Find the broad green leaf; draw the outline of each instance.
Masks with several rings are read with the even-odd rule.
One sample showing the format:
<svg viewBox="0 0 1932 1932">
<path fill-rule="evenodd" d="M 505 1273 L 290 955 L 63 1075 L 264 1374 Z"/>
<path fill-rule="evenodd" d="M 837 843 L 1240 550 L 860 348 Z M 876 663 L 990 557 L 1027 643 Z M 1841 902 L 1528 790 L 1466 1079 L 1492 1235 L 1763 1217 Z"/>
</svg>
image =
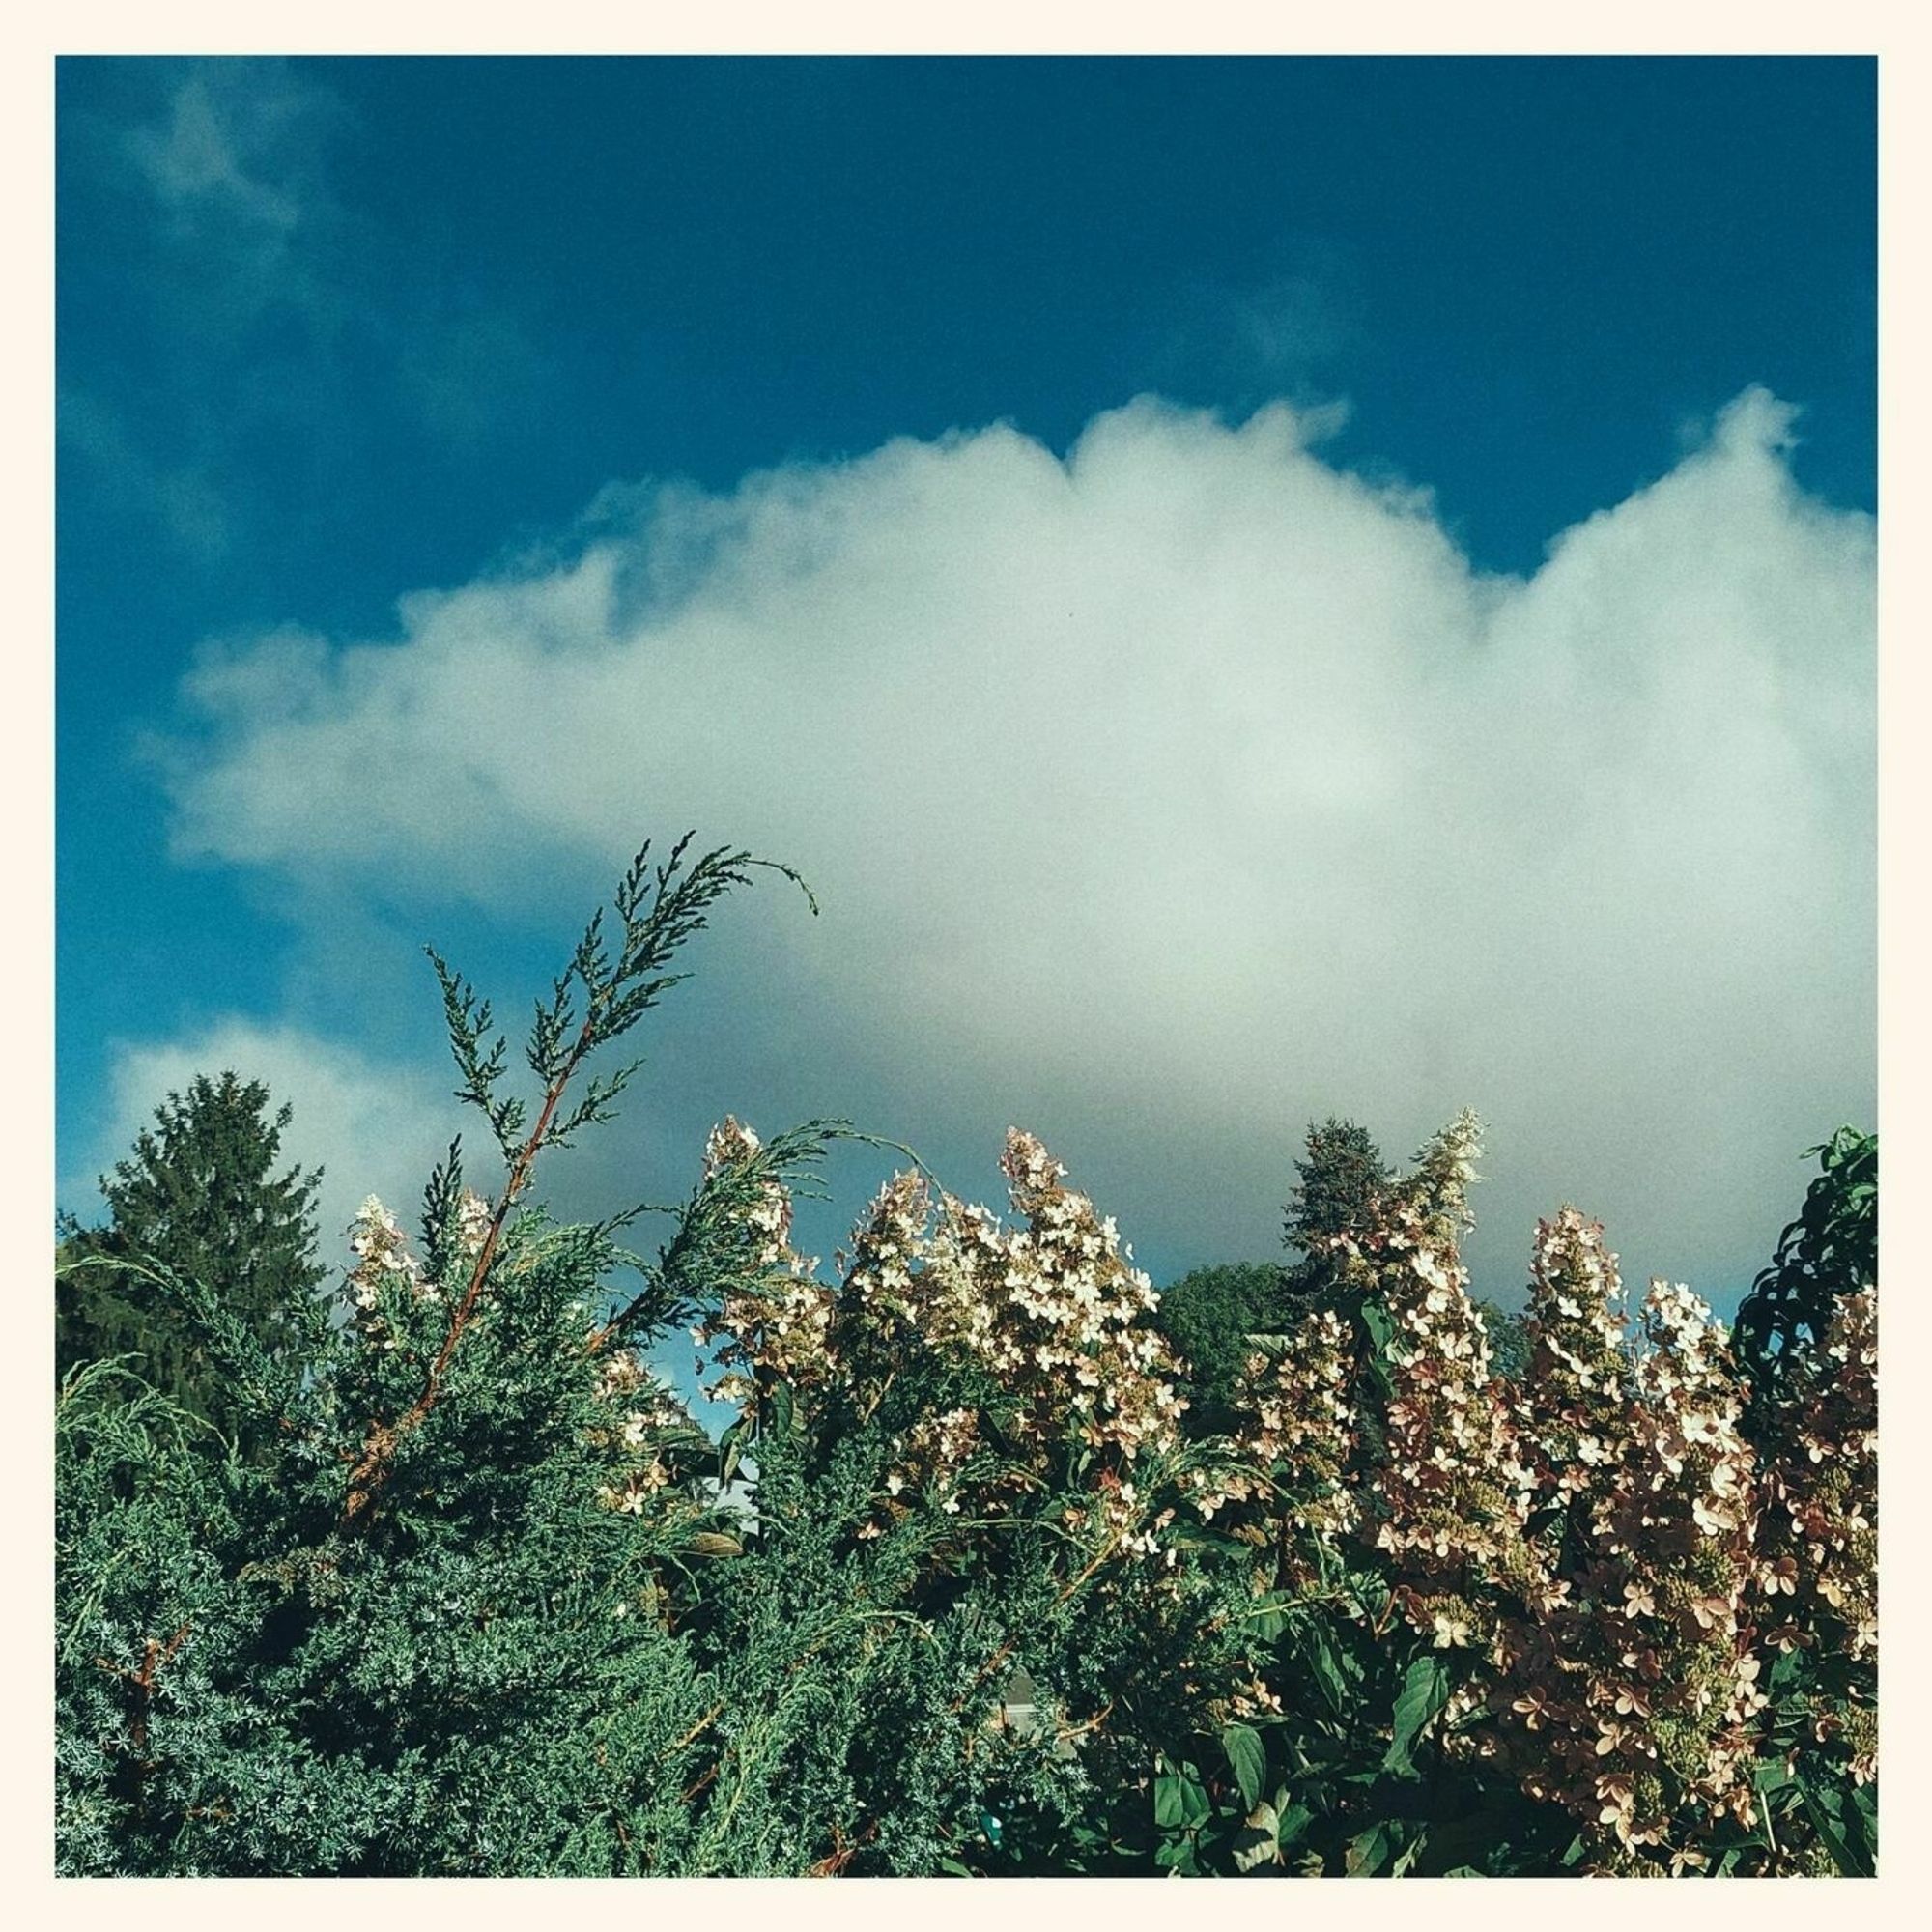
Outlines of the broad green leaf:
<svg viewBox="0 0 1932 1932">
<path fill-rule="evenodd" d="M 1154 1779 L 1154 1817 L 1156 1826 L 1163 1830 L 1192 1830 L 1207 1822 L 1212 1815 L 1212 1806 L 1203 1786 L 1188 1770 L 1161 1772 Z"/>
<path fill-rule="evenodd" d="M 1400 1821 L 1384 1820 L 1370 1827 L 1350 1841 L 1345 1852 L 1345 1870 L 1349 1876 L 1375 1877 L 1385 1872 L 1402 1844 L 1404 1828 Z"/>
<path fill-rule="evenodd" d="M 1341 1660 L 1325 1628 L 1319 1622 L 1304 1619 L 1296 1629 L 1297 1646 L 1324 1700 L 1335 1715 L 1340 1716 L 1345 1709 L 1346 1693 Z"/>
<path fill-rule="evenodd" d="M 1284 1850 L 1291 1848 L 1300 1841 L 1314 1818 L 1314 1812 L 1308 1805 L 1298 1803 L 1283 1806 L 1277 1804 L 1279 1818 L 1277 1829 L 1277 1841 Z"/>
<path fill-rule="evenodd" d="M 1266 1768 L 1266 1753 L 1262 1738 L 1255 1730 L 1245 1724 L 1230 1723 L 1222 1732 L 1222 1743 L 1239 1790 L 1244 1807 L 1252 1810 L 1260 1804 Z"/>
<path fill-rule="evenodd" d="M 1861 1838 L 1864 1855 L 1870 1869 L 1876 1871 L 1878 1845 L 1878 1823 L 1876 1796 L 1872 1786 L 1853 1786 L 1851 1794 L 1851 1821 Z"/>
<path fill-rule="evenodd" d="M 1804 1809 L 1840 1872 L 1852 1876 L 1871 1876 L 1873 1867 L 1862 1854 L 1862 1848 L 1854 1844 L 1843 1815 L 1843 1801 L 1840 1789 L 1830 1785 L 1816 1786 L 1799 1779 Z"/>
<path fill-rule="evenodd" d="M 1264 1803 L 1254 1806 L 1231 1844 L 1232 1860 L 1237 1873 L 1245 1874 L 1263 1865 L 1280 1862 L 1279 1819 L 1273 1805 Z"/>
<path fill-rule="evenodd" d="M 781 1380 L 776 1382 L 771 1389 L 770 1406 L 765 1423 L 766 1431 L 776 1439 L 781 1440 L 790 1435 L 794 1412 L 794 1399 L 789 1385 Z"/>
<path fill-rule="evenodd" d="M 1449 1675 L 1443 1660 L 1434 1652 L 1420 1654 L 1411 1662 L 1394 1707 L 1392 1740 L 1383 1762 L 1384 1769 L 1402 1776 L 1414 1775 L 1413 1747 L 1422 1730 L 1445 1708 L 1450 1694 Z"/>
</svg>

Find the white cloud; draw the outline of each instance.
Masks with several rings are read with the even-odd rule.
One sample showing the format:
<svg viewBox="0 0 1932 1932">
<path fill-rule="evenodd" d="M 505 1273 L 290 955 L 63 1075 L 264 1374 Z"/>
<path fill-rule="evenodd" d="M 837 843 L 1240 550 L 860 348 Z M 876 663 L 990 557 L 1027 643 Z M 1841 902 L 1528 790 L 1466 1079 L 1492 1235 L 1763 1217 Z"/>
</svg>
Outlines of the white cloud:
<svg viewBox="0 0 1932 1932">
<path fill-rule="evenodd" d="M 293 1119 L 282 1136 L 277 1173 L 292 1166 L 324 1168 L 317 1213 L 322 1258 L 332 1267 L 348 1264 L 343 1234 L 364 1197 L 377 1192 L 412 1227 L 422 1185 L 461 1122 L 440 1068 L 429 1072 L 379 1066 L 353 1049 L 294 1028 L 229 1016 L 176 1040 L 119 1043 L 112 1061 L 110 1117 L 86 1167 L 67 1183 L 62 1200 L 99 1208 L 95 1179 L 127 1156 L 139 1131 L 154 1125 L 154 1109 L 171 1093 L 184 1093 L 197 1074 L 229 1071 L 268 1087 L 273 1108 L 289 1102 Z"/>
<path fill-rule="evenodd" d="M 1008 427 L 757 475 L 723 498 L 673 489 L 610 493 L 571 553 L 404 602 L 398 639 L 345 647 L 292 634 L 212 651 L 187 687 L 206 729 L 174 768 L 180 851 L 287 870 L 321 887 L 471 899 L 562 929 L 640 832 L 695 826 L 799 865 L 827 905 L 816 924 L 767 907 L 739 980 L 746 1065 L 862 1068 L 870 1124 L 940 1145 L 988 1143 L 1011 1118 L 1037 1123 L 1115 1209 L 1178 1253 L 1266 1252 L 1301 1122 L 1348 1111 L 1406 1148 L 1465 1101 L 1493 1123 L 1487 1253 L 1500 1281 L 1519 1277 L 1533 1216 L 1578 1196 L 1642 1266 L 1736 1269 L 1768 1248 L 1802 1184 L 1798 1150 L 1872 1106 L 1874 1080 L 1873 547 L 1870 521 L 1804 498 L 1788 473 L 1789 412 L 1753 390 L 1662 479 L 1563 535 L 1527 581 L 1475 573 L 1421 494 L 1370 486 L 1322 460 L 1319 421 L 1274 406 L 1238 428 L 1146 400 L 1096 419 L 1065 461 Z"/>
</svg>

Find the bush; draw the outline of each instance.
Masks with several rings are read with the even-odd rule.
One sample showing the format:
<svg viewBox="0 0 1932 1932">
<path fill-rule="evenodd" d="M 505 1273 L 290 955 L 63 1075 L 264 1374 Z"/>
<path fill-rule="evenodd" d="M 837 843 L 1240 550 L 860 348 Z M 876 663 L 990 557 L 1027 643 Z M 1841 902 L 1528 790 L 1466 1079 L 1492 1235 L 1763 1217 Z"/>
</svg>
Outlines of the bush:
<svg viewBox="0 0 1932 1932">
<path fill-rule="evenodd" d="M 1870 1869 L 1875 1853 L 1875 1287 L 1841 1293 L 1752 1438 L 1727 1341 L 1687 1291 L 1654 1284 L 1634 1334 L 1600 1230 L 1567 1208 L 1538 1235 L 1521 1381 L 1498 1377 L 1458 1257 L 1478 1139 L 1465 1116 L 1397 1175 L 1351 1138 L 1344 1211 L 1303 1215 L 1309 1297 L 1264 1332 L 1236 1294 L 1196 1287 L 1167 1316 L 1117 1232 L 1035 1137 L 1009 1134 L 1005 1216 L 960 1200 L 917 1167 L 887 1180 L 830 1273 L 791 1247 L 792 1205 L 845 1126 L 818 1122 L 767 1138 L 725 1119 L 654 1257 L 622 1245 L 634 1220 L 560 1227 L 533 1202 L 540 1155 L 604 1116 L 628 1076 L 587 1066 L 663 1000 L 678 949 L 759 861 L 680 845 L 661 867 L 641 855 L 538 1009 L 526 1055 L 539 1090 L 520 1102 L 487 1004 L 437 960 L 464 1095 L 487 1123 L 503 1177 L 488 1196 L 469 1189 L 460 1146 L 431 1179 L 414 1241 L 379 1201 L 364 1204 L 336 1320 L 320 1307 L 272 1350 L 205 1283 L 156 1258 L 130 1263 L 219 1370 L 247 1455 L 110 1360 L 71 1368 L 58 1405 L 58 1861 L 64 1872 L 379 1874 L 1771 1872 Z M 655 1344 L 693 1325 L 739 1419 L 713 1442 L 647 1364 Z M 1173 1340 L 1190 1334 L 1243 1340 L 1236 1362 L 1190 1368 Z"/>
</svg>

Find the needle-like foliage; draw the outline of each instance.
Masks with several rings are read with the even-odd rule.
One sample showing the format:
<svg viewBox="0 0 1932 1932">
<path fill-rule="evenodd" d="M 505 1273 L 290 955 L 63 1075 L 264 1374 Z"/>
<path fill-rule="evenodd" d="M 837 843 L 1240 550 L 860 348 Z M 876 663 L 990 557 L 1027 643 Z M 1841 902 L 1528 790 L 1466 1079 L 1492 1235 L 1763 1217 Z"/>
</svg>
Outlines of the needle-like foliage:
<svg viewBox="0 0 1932 1932">
<path fill-rule="evenodd" d="M 681 841 L 661 864 L 640 854 L 531 1015 L 522 1093 L 488 1001 L 434 952 L 462 1101 L 484 1116 L 499 1173 L 476 1192 L 457 1141 L 428 1179 L 414 1239 L 380 1200 L 363 1203 L 337 1293 L 309 1297 L 270 1343 L 200 1274 L 158 1256 L 115 1258 L 194 1337 L 241 1428 L 223 1433 L 114 1358 L 71 1367 L 57 1412 L 57 1861 L 67 1873 L 418 1875 L 1640 1872 L 1869 1870 L 1876 1856 L 1875 1284 L 1806 1301 L 1752 1436 L 1728 1339 L 1688 1292 L 1655 1284 L 1633 1334 L 1601 1229 L 1567 1209 L 1538 1235 L 1521 1376 L 1500 1377 L 1460 1257 L 1478 1146 L 1465 1115 L 1395 1174 L 1357 1127 L 1318 1133 L 1297 1197 L 1298 1294 L 1256 1300 L 1270 1333 L 1217 1316 L 1213 1416 L 1188 1417 L 1190 1377 L 1126 1240 L 1033 1134 L 1008 1133 L 998 1211 L 952 1195 L 918 1162 L 887 1178 L 830 1266 L 793 1246 L 793 1211 L 838 1144 L 887 1146 L 827 1121 L 764 1137 L 725 1115 L 654 1255 L 619 1241 L 644 1208 L 564 1226 L 539 1205 L 541 1156 L 608 1115 L 636 1067 L 592 1065 L 664 1002 L 682 948 L 765 862 Z M 691 1329 L 734 1417 L 714 1437 L 660 1366 Z"/>
</svg>

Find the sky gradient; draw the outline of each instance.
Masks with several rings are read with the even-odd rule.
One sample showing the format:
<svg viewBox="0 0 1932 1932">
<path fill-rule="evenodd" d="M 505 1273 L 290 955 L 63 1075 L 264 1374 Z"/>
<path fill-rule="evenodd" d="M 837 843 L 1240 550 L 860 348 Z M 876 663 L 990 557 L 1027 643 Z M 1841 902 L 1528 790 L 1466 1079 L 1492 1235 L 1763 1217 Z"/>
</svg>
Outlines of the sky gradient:
<svg viewBox="0 0 1932 1932">
<path fill-rule="evenodd" d="M 664 1016 L 626 1120 L 559 1172 L 566 1208 L 684 1192 L 710 1121 L 839 1114 L 914 1145 L 956 1192 L 986 1198 L 1009 1122 L 1040 1130 L 1161 1281 L 1195 1262 L 1269 1255 L 1302 1125 L 1352 1113 L 1398 1156 L 1465 1103 L 1492 1122 L 1476 1285 L 1515 1300 L 1535 1218 L 1569 1199 L 1604 1217 L 1627 1263 L 1731 1303 L 1803 1193 L 1802 1149 L 1875 1113 L 1872 559 L 1876 419 L 1873 64 L 1855 60 L 66 61 L 58 69 L 58 999 L 61 1203 L 97 1212 L 89 1185 L 169 1086 L 228 1064 L 296 1100 L 298 1149 L 328 1161 L 335 1218 L 372 1187 L 408 1197 L 454 1127 L 424 939 L 521 1011 L 639 837 L 698 830 L 798 865 L 826 909 L 769 891 L 728 910 Z M 884 1170 L 854 1155 L 813 1237 L 829 1247 Z"/>
</svg>

